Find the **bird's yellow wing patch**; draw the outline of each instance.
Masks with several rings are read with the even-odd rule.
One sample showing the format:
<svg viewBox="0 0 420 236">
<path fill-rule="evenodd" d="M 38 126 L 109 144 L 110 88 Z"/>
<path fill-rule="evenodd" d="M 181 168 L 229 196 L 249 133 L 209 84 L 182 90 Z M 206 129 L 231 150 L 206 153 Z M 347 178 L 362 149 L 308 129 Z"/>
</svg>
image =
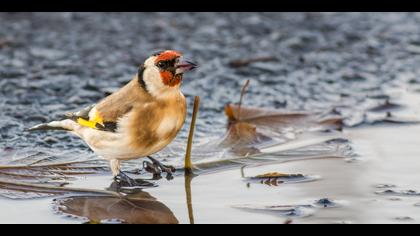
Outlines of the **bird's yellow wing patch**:
<svg viewBox="0 0 420 236">
<path fill-rule="evenodd" d="M 82 118 L 78 118 L 77 121 L 77 123 L 83 126 L 95 129 L 97 129 L 97 123 L 92 121 L 86 120 Z"/>
<path fill-rule="evenodd" d="M 93 116 L 88 120 L 79 117 L 77 120 L 77 123 L 83 126 L 95 129 L 101 129 L 104 127 L 103 120 L 99 115 L 98 112 L 95 112 Z"/>
</svg>

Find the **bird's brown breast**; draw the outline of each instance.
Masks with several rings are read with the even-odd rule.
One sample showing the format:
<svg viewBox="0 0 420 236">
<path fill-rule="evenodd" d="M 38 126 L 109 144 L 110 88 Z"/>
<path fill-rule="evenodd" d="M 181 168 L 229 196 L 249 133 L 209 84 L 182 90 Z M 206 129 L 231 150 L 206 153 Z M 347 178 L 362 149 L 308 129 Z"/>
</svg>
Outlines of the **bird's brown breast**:
<svg viewBox="0 0 420 236">
<path fill-rule="evenodd" d="M 155 100 L 148 103 L 140 105 L 140 107 L 135 107 L 129 121 L 129 129 L 131 140 L 131 147 L 137 150 L 149 150 L 153 153 L 163 148 L 173 140 L 184 124 L 186 115 L 186 105 L 184 96 L 181 93 L 180 96 L 174 99 L 169 99 L 162 101 Z"/>
</svg>

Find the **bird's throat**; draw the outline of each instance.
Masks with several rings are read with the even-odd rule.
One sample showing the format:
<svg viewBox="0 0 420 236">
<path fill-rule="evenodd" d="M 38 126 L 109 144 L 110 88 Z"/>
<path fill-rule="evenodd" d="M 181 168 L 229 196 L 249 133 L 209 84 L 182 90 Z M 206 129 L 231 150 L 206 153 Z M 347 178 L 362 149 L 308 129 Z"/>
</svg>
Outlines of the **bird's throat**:
<svg viewBox="0 0 420 236">
<path fill-rule="evenodd" d="M 162 80 L 163 83 L 168 86 L 173 87 L 181 83 L 182 81 L 182 74 L 175 74 L 175 76 L 172 72 L 168 71 L 162 71 L 160 73 Z"/>
</svg>

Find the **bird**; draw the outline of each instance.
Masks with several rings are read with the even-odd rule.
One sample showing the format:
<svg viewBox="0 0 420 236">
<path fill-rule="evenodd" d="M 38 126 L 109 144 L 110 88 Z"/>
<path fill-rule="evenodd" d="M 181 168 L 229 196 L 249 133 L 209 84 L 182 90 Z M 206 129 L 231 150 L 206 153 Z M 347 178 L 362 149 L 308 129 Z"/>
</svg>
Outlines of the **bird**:
<svg viewBox="0 0 420 236">
<path fill-rule="evenodd" d="M 151 156 L 164 148 L 172 142 L 184 125 L 187 114 L 186 99 L 180 88 L 183 81 L 184 73 L 197 68 L 197 64 L 185 59 L 181 52 L 173 50 L 164 50 L 153 54 L 147 58 L 130 81 L 120 89 L 96 103 L 84 108 L 79 111 L 66 113 L 63 119 L 37 125 L 27 131 L 64 130 L 71 133 L 82 139 L 95 154 L 109 161 L 111 170 L 115 180 L 133 185 L 135 184 L 134 180 L 121 170 L 121 162 L 146 157 L 153 162 L 146 162 L 146 167 L 160 173 L 165 172 L 170 176 L 176 169 L 162 164 Z"/>
</svg>

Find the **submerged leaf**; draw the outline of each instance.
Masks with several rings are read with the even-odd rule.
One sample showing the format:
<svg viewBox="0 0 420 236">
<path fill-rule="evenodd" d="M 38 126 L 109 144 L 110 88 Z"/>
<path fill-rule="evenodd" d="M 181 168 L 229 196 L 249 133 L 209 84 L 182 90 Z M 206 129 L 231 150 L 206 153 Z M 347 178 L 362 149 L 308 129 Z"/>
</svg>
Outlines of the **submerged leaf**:
<svg viewBox="0 0 420 236">
<path fill-rule="evenodd" d="M 77 192 L 99 192 L 96 190 L 68 188 L 66 186 L 72 181 L 76 180 L 78 175 L 95 174 L 103 173 L 109 169 L 102 160 L 69 160 L 64 157 L 62 159 L 40 152 L 38 152 L 32 155 L 28 155 L 22 158 L 17 158 L 5 163 L 4 165 L 0 166 L 0 196 L 12 199 L 27 199 L 53 196 Z"/>
</svg>

